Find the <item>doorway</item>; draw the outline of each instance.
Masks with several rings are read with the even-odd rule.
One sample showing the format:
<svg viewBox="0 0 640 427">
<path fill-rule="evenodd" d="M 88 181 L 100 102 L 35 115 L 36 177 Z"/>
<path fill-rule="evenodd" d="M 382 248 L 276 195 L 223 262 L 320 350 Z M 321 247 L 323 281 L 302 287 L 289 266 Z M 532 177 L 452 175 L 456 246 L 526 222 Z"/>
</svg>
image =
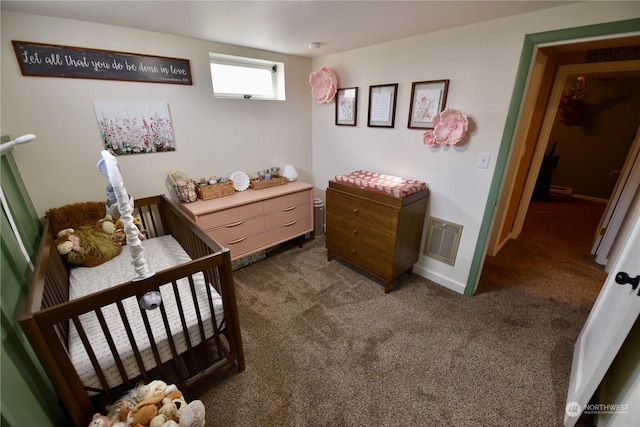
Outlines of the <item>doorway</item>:
<svg viewBox="0 0 640 427">
<path fill-rule="evenodd" d="M 546 138 L 543 145 L 538 143 L 545 112 L 549 103 L 555 76 L 560 65 L 585 63 L 585 55 L 588 50 L 640 45 L 640 34 L 637 30 L 637 21 L 630 20 L 570 29 L 527 35 L 524 42 L 521 59 L 509 112 L 506 118 L 505 129 L 496 162 L 497 166 L 491 186 L 471 269 L 464 295 L 471 296 L 475 293 L 486 256 L 499 251 L 502 245 L 511 239 L 517 213 L 520 225 L 524 219 L 531 194 L 523 197 L 525 185 L 532 185 L 528 175 L 536 176 L 546 148 Z M 640 61 L 634 60 L 635 67 L 640 70 Z M 560 94 L 554 103 L 552 108 L 556 109 Z"/>
</svg>

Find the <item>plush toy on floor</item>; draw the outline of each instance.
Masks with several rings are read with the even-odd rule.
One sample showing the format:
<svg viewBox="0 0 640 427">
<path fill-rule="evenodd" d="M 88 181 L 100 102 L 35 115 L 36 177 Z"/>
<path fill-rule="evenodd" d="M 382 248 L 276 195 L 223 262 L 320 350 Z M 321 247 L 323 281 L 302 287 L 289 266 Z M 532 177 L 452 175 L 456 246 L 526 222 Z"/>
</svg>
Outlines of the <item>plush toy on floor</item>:
<svg viewBox="0 0 640 427">
<path fill-rule="evenodd" d="M 180 427 L 205 427 L 205 408 L 203 403 L 199 400 L 194 400 L 187 405 L 184 409 L 179 419 L 180 423 Z"/>
<path fill-rule="evenodd" d="M 108 415 L 95 414 L 89 427 L 205 427 L 205 407 L 201 401 L 197 400 L 187 403 L 181 391 L 174 385 L 168 385 L 160 380 L 154 380 L 147 384 L 141 384 L 128 392 L 113 404 L 107 407 Z"/>
</svg>

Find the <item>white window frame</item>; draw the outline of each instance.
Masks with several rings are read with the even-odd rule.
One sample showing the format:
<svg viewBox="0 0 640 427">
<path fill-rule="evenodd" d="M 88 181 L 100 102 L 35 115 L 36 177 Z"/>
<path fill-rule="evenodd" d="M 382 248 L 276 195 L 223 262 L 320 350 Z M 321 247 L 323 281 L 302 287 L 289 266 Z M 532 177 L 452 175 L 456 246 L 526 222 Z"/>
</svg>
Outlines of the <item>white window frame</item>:
<svg viewBox="0 0 640 427">
<path fill-rule="evenodd" d="M 214 98 L 240 99 L 261 100 L 285 100 L 285 84 L 284 63 L 259 59 L 214 53 L 210 53 L 210 67 Z M 251 93 L 239 92 L 225 93 L 216 91 L 215 79 L 213 69 L 213 64 L 228 65 L 239 67 L 265 69 L 272 72 L 272 96 Z"/>
</svg>

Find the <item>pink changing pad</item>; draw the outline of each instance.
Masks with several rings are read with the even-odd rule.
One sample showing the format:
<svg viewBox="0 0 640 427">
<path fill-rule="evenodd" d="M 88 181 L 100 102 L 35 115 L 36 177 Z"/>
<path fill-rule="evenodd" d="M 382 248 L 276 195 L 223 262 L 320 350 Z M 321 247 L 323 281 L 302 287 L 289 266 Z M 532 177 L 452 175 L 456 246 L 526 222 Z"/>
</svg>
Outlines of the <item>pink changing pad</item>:
<svg viewBox="0 0 640 427">
<path fill-rule="evenodd" d="M 334 181 L 347 185 L 375 191 L 398 198 L 402 198 L 426 189 L 426 183 L 418 181 L 405 179 L 398 177 L 380 174 L 368 171 L 358 170 L 348 174 L 338 175 L 334 176 Z"/>
</svg>

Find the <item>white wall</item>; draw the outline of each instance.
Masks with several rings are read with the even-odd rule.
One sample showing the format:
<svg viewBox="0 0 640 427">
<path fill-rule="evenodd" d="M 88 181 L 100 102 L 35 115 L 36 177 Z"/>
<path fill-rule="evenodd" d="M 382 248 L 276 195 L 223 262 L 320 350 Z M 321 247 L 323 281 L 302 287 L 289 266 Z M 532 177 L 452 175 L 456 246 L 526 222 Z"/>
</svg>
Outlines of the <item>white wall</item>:
<svg viewBox="0 0 640 427">
<path fill-rule="evenodd" d="M 1 133 L 14 137 L 27 133 L 37 134 L 36 141 L 17 148 L 14 154 L 37 211 L 42 215 L 49 208 L 80 201 L 105 199 L 106 179 L 97 172 L 96 166 L 102 147 L 92 103 L 96 100 L 139 100 L 168 102 L 177 144 L 175 152 L 119 156 L 127 189 L 135 198 L 173 192 L 166 185 L 168 173 L 177 169 L 196 177 L 213 175 L 224 176 L 240 169 L 255 177 L 258 169 L 291 164 L 297 168 L 301 180 L 311 182 L 311 106 L 308 76 L 311 70 L 309 59 L 157 33 L 3 11 L 1 33 L 2 74 L 1 79 Z M 115 81 L 22 76 L 10 40 L 37 42 L 190 59 L 193 86 Z M 287 100 L 283 102 L 248 100 L 222 100 L 213 98 L 208 55 L 210 51 L 274 60 L 285 64 Z"/>
<path fill-rule="evenodd" d="M 464 291 L 469 274 L 502 135 L 525 35 L 598 23 L 630 19 L 640 14 L 637 3 L 587 2 L 424 35 L 315 59 L 311 68 L 330 67 L 336 70 L 340 87 L 359 87 L 357 127 L 334 126 L 334 104 L 312 106 L 314 185 L 322 188 L 336 174 L 362 169 L 424 181 L 430 186 L 431 194 L 427 214 L 464 225 L 455 267 L 421 255 L 413 271 L 460 293 Z M 450 79 L 446 106 L 468 114 L 472 123 L 468 142 L 462 146 L 429 148 L 422 144 L 422 130 L 407 129 L 411 82 Z M 399 83 L 395 128 L 367 128 L 368 96 L 369 85 Z M 488 170 L 476 168 L 479 153 L 488 153 L 492 155 Z"/>
</svg>

